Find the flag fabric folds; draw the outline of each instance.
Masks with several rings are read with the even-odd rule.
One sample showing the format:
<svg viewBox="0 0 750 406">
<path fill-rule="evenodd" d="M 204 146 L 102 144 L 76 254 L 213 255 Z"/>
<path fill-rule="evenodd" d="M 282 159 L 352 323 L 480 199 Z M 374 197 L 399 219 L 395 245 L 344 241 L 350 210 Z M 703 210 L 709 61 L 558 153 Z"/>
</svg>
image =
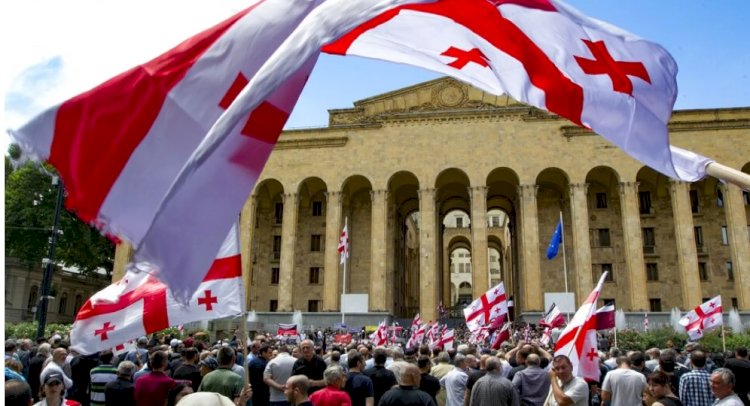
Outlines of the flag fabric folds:
<svg viewBox="0 0 750 406">
<path fill-rule="evenodd" d="M 496 332 L 492 339 L 490 347 L 495 350 L 500 349 L 501 345 L 505 342 L 510 340 L 511 332 L 510 328 L 512 324 L 509 322 L 504 324 L 502 328 Z"/>
<path fill-rule="evenodd" d="M 679 324 L 683 326 L 691 340 L 696 340 L 702 338 L 704 333 L 710 331 L 723 325 L 722 306 L 721 296 L 717 296 L 700 305 L 691 311 L 687 313 L 684 317 L 680 319 Z"/>
<path fill-rule="evenodd" d="M 132 339 L 185 323 L 237 315 L 244 311 L 244 294 L 242 279 L 238 229 L 235 225 L 231 230 L 209 270 L 186 306 L 177 301 L 166 286 L 150 274 L 148 269 L 132 270 L 128 271 L 121 280 L 96 293 L 82 306 L 77 315 L 71 331 L 71 348 L 82 354 L 89 354 L 113 347 Z"/>
<path fill-rule="evenodd" d="M 421 324 L 421 318 L 419 313 L 415 313 L 417 314 L 415 315 L 411 325 L 411 329 L 412 333 L 420 328 Z"/>
<path fill-rule="evenodd" d="M 147 264 L 183 303 L 187 301 L 202 279 L 229 228 L 250 193 L 314 65 L 321 46 L 363 22 L 395 6 L 420 0 L 329 0 L 319 7 L 323 0 L 257 0 L 244 11 L 191 38 L 171 50 L 45 112 L 11 134 L 28 156 L 49 161 L 60 173 L 67 187 L 67 208 L 111 236 L 122 237 L 135 247 L 134 261 Z"/>
<path fill-rule="evenodd" d="M 596 310 L 595 314 L 596 322 L 596 330 L 605 330 L 615 328 L 615 309 L 614 305 L 606 305 Z"/>
<path fill-rule="evenodd" d="M 298 327 L 296 323 L 278 323 L 277 336 L 298 336 Z"/>
<path fill-rule="evenodd" d="M 648 313 L 645 313 L 644 316 L 643 324 L 644 326 L 644 332 L 649 332 L 649 326 Z"/>
<path fill-rule="evenodd" d="M 340 264 L 344 264 L 349 256 L 349 247 L 348 224 L 348 220 L 347 220 L 342 230 L 337 249 L 340 256 Z"/>
<path fill-rule="evenodd" d="M 563 235 L 562 223 L 559 221 L 554 231 L 547 248 L 546 255 L 547 259 L 552 259 L 556 257 L 558 253 L 559 247 L 562 241 Z"/>
<path fill-rule="evenodd" d="M 540 325 L 551 328 L 560 327 L 565 324 L 565 320 L 559 308 L 556 303 L 552 303 L 547 312 L 543 316 L 539 323 Z"/>
<path fill-rule="evenodd" d="M 431 348 L 441 348 L 445 350 L 449 350 L 449 349 L 453 348 L 454 338 L 454 329 L 447 329 L 442 332 L 440 336 L 435 342 L 430 345 Z"/>
<path fill-rule="evenodd" d="M 597 347 L 595 304 L 599 298 L 607 272 L 604 272 L 596 286 L 575 314 L 573 318 L 560 335 L 555 345 L 555 355 L 565 355 L 569 357 L 573 365 L 573 374 L 588 380 L 599 381 L 599 365 Z"/>
<path fill-rule="evenodd" d="M 388 329 L 384 321 L 379 324 L 379 325 L 375 332 L 370 335 L 370 339 L 375 346 L 383 345 L 387 344 L 388 340 Z"/>
<path fill-rule="evenodd" d="M 508 313 L 508 309 L 505 291 L 503 281 L 501 283 L 492 288 L 479 298 L 475 300 L 464 309 L 464 313 L 467 325 L 471 331 L 488 324 L 496 317 L 504 316 Z"/>
<path fill-rule="evenodd" d="M 691 181 L 704 177 L 708 159 L 682 150 L 670 148 L 667 126 L 677 94 L 676 76 L 678 67 L 670 54 L 659 45 L 637 37 L 621 29 L 586 16 L 559 0 L 512 1 L 508 0 L 444 0 L 439 2 L 403 6 L 380 15 L 356 28 L 335 42 L 323 48 L 324 52 L 343 55 L 355 55 L 413 65 L 451 76 L 496 95 L 507 94 L 518 100 L 554 113 L 595 131 L 638 160 L 670 177 Z"/>
<path fill-rule="evenodd" d="M 407 343 L 407 348 L 417 348 L 423 343 L 427 329 L 427 325 L 422 324 L 413 332 L 410 338 Z"/>
</svg>

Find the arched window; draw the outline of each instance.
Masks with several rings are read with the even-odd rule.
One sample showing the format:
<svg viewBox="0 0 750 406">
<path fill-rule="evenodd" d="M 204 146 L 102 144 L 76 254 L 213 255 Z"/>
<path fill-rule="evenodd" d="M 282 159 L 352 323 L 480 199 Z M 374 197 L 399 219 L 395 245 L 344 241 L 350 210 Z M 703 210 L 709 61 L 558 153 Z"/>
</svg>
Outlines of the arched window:
<svg viewBox="0 0 750 406">
<path fill-rule="evenodd" d="M 28 299 L 27 309 L 30 311 L 37 305 L 38 297 L 38 286 L 35 285 L 31 287 Z"/>
<path fill-rule="evenodd" d="M 66 314 L 67 306 L 67 293 L 62 293 L 59 303 L 58 314 L 62 314 L 60 315 Z"/>
<path fill-rule="evenodd" d="M 77 294 L 75 298 L 74 306 L 74 310 L 73 314 L 76 315 L 80 309 L 83 303 L 83 298 L 81 294 Z"/>
</svg>

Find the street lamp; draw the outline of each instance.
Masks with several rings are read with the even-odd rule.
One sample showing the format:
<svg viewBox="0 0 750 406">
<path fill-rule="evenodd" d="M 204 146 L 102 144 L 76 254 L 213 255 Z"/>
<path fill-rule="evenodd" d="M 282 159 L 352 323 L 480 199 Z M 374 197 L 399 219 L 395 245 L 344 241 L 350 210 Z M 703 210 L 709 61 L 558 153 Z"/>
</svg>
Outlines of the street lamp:
<svg viewBox="0 0 750 406">
<path fill-rule="evenodd" d="M 53 225 L 51 230 L 51 234 L 49 238 L 49 249 L 47 258 L 43 258 L 42 262 L 45 267 L 43 277 L 41 289 L 40 302 L 37 311 L 38 326 L 37 331 L 37 337 L 43 337 L 46 326 L 48 304 L 51 297 L 50 294 L 52 278 L 52 273 L 54 268 L 57 237 L 60 233 L 58 231 L 59 220 L 62 207 L 63 193 L 63 184 L 58 176 L 52 176 L 52 185 L 57 185 L 57 194 Z"/>
</svg>

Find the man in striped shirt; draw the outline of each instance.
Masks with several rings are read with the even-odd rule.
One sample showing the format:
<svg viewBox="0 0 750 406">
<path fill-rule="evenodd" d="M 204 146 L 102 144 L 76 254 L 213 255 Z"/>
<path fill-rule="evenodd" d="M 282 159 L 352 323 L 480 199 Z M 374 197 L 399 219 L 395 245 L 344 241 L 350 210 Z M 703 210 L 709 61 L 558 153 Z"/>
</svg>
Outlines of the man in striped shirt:
<svg viewBox="0 0 750 406">
<path fill-rule="evenodd" d="M 112 364 L 113 354 L 111 350 L 105 350 L 100 353 L 99 357 L 100 365 L 94 368 L 90 372 L 91 379 L 89 389 L 91 406 L 105 406 L 105 388 L 107 383 L 117 380 L 117 368 Z"/>
</svg>

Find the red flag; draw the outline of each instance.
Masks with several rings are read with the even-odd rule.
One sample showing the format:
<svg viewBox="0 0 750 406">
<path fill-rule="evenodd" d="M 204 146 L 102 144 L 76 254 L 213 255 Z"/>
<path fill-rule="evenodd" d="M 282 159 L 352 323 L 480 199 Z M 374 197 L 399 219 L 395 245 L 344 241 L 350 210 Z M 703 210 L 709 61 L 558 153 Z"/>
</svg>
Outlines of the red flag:
<svg viewBox="0 0 750 406">
<path fill-rule="evenodd" d="M 679 322 L 686 330 L 692 340 L 696 340 L 702 337 L 704 332 L 712 330 L 723 325 L 722 308 L 721 296 L 717 296 L 700 305 L 693 310 L 687 313 Z"/>
<path fill-rule="evenodd" d="M 596 330 L 605 330 L 615 328 L 615 310 L 614 305 L 605 305 L 597 310 L 595 314 L 596 322 Z"/>
<path fill-rule="evenodd" d="M 564 326 L 565 320 L 557 305 L 553 302 L 548 310 L 540 321 L 540 325 L 552 328 Z"/>
<path fill-rule="evenodd" d="M 511 323 L 507 323 L 499 330 L 498 330 L 491 343 L 491 348 L 496 350 L 500 348 L 502 344 L 510 339 L 510 331 Z"/>
<path fill-rule="evenodd" d="M 641 39 L 620 29 L 585 16 L 558 0 L 444 0 L 425 4 L 403 6 L 376 17 L 324 48 L 324 52 L 368 57 L 423 67 L 464 81 L 493 94 L 507 94 L 518 100 L 555 113 L 600 134 L 640 161 L 671 177 L 694 181 L 704 177 L 707 158 L 685 154 L 685 150 L 670 150 L 667 126 L 677 94 L 676 78 L 677 66 L 669 53 L 657 44 Z"/>
<path fill-rule="evenodd" d="M 595 305 L 600 295 L 607 272 L 605 272 L 594 289 L 577 312 L 560 336 L 555 347 L 555 355 L 565 355 L 569 357 L 573 365 L 574 375 L 593 380 L 599 380 L 599 368 L 597 347 Z"/>
<path fill-rule="evenodd" d="M 297 324 L 295 323 L 279 323 L 279 326 L 277 330 L 277 335 L 280 336 L 296 336 L 298 335 Z"/>
<path fill-rule="evenodd" d="M 114 347 L 129 340 L 159 331 L 169 327 L 195 321 L 212 319 L 235 315 L 244 311 L 244 292 L 242 287 L 241 266 L 237 226 L 234 226 L 225 240 L 214 262 L 201 283 L 186 305 L 180 304 L 164 284 L 149 274 L 147 269 L 128 271 L 120 281 L 95 294 L 82 306 L 77 315 L 71 331 L 71 347 L 80 353 L 87 354 Z"/>
</svg>

